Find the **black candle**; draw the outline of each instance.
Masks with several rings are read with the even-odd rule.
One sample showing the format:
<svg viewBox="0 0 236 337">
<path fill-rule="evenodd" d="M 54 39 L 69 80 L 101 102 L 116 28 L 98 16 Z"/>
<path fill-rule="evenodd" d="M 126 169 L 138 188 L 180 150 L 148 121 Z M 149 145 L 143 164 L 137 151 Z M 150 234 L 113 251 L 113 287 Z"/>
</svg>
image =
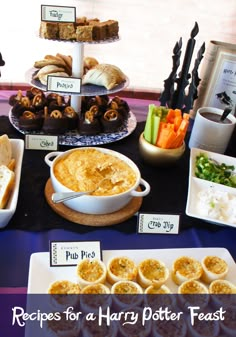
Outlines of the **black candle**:
<svg viewBox="0 0 236 337">
<path fill-rule="evenodd" d="M 196 41 L 194 38 L 197 34 L 198 34 L 199 30 L 197 22 L 195 22 L 195 25 L 191 32 L 190 38 L 188 41 L 186 48 L 184 59 L 181 72 L 181 76 L 183 79 L 187 79 L 188 77 L 189 69 L 193 53 Z"/>
</svg>

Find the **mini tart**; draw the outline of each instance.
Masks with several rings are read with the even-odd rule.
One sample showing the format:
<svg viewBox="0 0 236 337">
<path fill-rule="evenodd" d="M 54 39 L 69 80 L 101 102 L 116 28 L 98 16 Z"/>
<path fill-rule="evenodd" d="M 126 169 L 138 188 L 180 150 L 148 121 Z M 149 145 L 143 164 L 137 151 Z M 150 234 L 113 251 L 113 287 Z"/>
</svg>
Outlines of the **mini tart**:
<svg viewBox="0 0 236 337">
<path fill-rule="evenodd" d="M 185 337 L 187 334 L 187 324 L 186 324 L 184 319 L 182 317 L 178 320 L 162 320 L 153 321 L 152 328 L 152 332 L 151 336 L 154 337 L 165 337 L 163 336 L 169 337 L 176 336 L 181 337 Z"/>
<path fill-rule="evenodd" d="M 208 288 L 201 282 L 197 280 L 192 279 L 187 281 L 186 281 L 181 284 L 178 288 L 178 294 L 183 294 L 181 295 L 190 294 L 208 294 Z"/>
<path fill-rule="evenodd" d="M 236 319 L 235 321 L 236 313 L 236 305 L 226 308 L 226 314 L 223 316 L 225 316 L 224 321 L 220 321 L 220 327 L 225 336 L 230 337 L 235 337 L 236 325 Z"/>
<path fill-rule="evenodd" d="M 138 266 L 138 274 L 137 278 L 138 282 L 143 288 L 147 288 L 151 285 L 153 285 L 157 288 L 164 284 L 168 278 L 169 276 L 169 270 L 163 262 L 159 260 L 149 258 L 151 259 L 146 259 L 140 262 Z"/>
<path fill-rule="evenodd" d="M 51 294 L 61 294 L 65 295 L 72 294 L 80 294 L 81 290 L 81 288 L 79 285 L 79 284 L 66 280 L 59 280 L 54 282 L 49 286 L 48 293 Z"/>
<path fill-rule="evenodd" d="M 137 272 L 138 272 L 137 266 L 134 261 L 130 258 L 125 256 L 121 256 L 119 257 L 115 257 L 110 259 L 107 264 L 107 281 L 111 284 L 113 284 L 119 281 L 129 280 L 130 281 L 135 281 L 137 276 Z"/>
<path fill-rule="evenodd" d="M 81 329 L 82 332 L 83 330 L 83 337 L 95 337 L 93 336 L 100 337 L 105 337 L 103 336 L 110 337 L 116 337 L 117 335 L 118 328 L 117 326 L 117 322 L 113 321 L 110 322 L 110 325 L 108 325 L 106 319 L 102 319 L 102 324 L 99 324 L 97 316 L 96 319 L 92 321 L 88 321 L 85 315 L 82 320 Z"/>
<path fill-rule="evenodd" d="M 144 291 L 145 294 L 151 294 L 149 295 L 159 294 L 163 295 L 167 294 L 171 294 L 172 293 L 170 289 L 165 285 L 163 285 L 159 287 L 155 287 L 154 285 L 151 285 L 147 287 Z"/>
<path fill-rule="evenodd" d="M 197 260 L 191 257 L 186 256 L 182 256 L 178 258 L 173 262 L 172 271 L 172 278 L 174 282 L 178 285 L 179 285 L 188 280 L 193 279 L 197 280 L 198 279 L 202 276 L 203 270 L 201 263 Z"/>
<path fill-rule="evenodd" d="M 143 299 L 143 297 L 139 295 L 143 294 L 143 291 L 141 287 L 137 282 L 133 281 L 127 281 L 119 281 L 113 284 L 111 288 L 111 294 L 116 296 L 112 296 L 113 304 L 115 309 L 118 310 L 123 309 L 130 306 L 135 307 L 141 304 Z"/>
<path fill-rule="evenodd" d="M 103 261 L 96 259 L 86 259 L 82 260 L 77 264 L 76 273 L 78 281 L 79 284 L 84 287 L 88 285 L 101 283 L 105 283 L 106 277 L 106 267 Z"/>
<path fill-rule="evenodd" d="M 223 280 L 219 279 L 211 282 L 209 286 L 209 293 L 212 294 L 225 294 L 227 295 L 232 294 L 236 294 L 236 285 L 226 280 Z"/>
<path fill-rule="evenodd" d="M 111 288 L 111 294 L 143 294 L 143 291 L 141 287 L 137 282 L 131 281 L 117 281 L 119 282 L 114 283 Z"/>
<path fill-rule="evenodd" d="M 205 256 L 202 260 L 203 274 L 201 278 L 203 282 L 210 283 L 217 279 L 224 279 L 226 276 L 228 272 L 228 266 L 227 262 L 223 259 L 217 256 Z"/>
<path fill-rule="evenodd" d="M 199 317 L 195 317 L 194 322 L 194 324 L 191 323 L 191 320 L 189 316 L 187 320 L 188 336 L 195 337 L 220 337 L 220 333 L 219 335 L 220 330 L 219 321 L 217 320 L 201 320 L 197 318 Z M 206 312 L 202 312 L 206 314 L 209 313 L 209 310 L 206 310 Z"/>
<path fill-rule="evenodd" d="M 99 307 L 103 307 L 106 308 L 111 306 L 112 302 L 112 298 L 110 295 L 110 289 L 105 285 L 101 283 L 97 284 L 94 284 L 88 285 L 83 288 L 81 292 L 80 301 L 80 307 L 82 311 L 87 313 L 92 312 L 97 312 Z"/>
<path fill-rule="evenodd" d="M 74 337 L 79 336 L 79 335 L 81 328 L 81 323 L 79 319 L 78 320 L 74 320 L 66 319 L 66 314 L 62 312 L 56 314 L 60 315 L 60 320 L 57 319 L 47 320 L 45 329 L 46 331 L 46 335 L 49 337 Z M 44 335 L 44 333 L 41 334 Z"/>
<path fill-rule="evenodd" d="M 156 288 L 155 286 L 151 285 L 144 290 L 145 298 L 145 300 L 147 304 L 148 305 L 154 309 L 155 308 L 165 307 L 168 306 L 168 307 L 173 306 L 176 304 L 176 300 L 175 296 L 171 291 L 166 285 L 162 285 L 161 287 Z M 155 296 L 157 295 L 162 295 L 160 296 Z"/>
<path fill-rule="evenodd" d="M 137 337 L 135 336 L 142 337 L 148 337 L 152 336 L 151 334 L 152 324 L 152 320 L 146 320 L 143 325 L 142 321 L 143 309 L 140 307 L 131 307 L 133 308 L 128 308 L 124 311 L 124 315 L 122 315 L 120 320 L 118 322 L 118 336 L 121 337 Z M 136 324 L 127 324 L 127 320 L 125 318 L 126 311 L 128 312 L 133 311 L 134 315 L 138 317 L 136 322 L 134 323 Z"/>
<path fill-rule="evenodd" d="M 209 301 L 209 292 L 207 287 L 201 282 L 197 280 L 190 280 L 183 282 L 178 288 L 177 294 L 178 293 L 179 294 L 177 298 L 180 307 L 184 309 L 184 310 L 188 310 L 187 308 L 190 306 L 199 306 L 203 309 L 204 308 L 208 305 Z"/>
<path fill-rule="evenodd" d="M 51 303 L 53 307 L 63 310 L 64 309 L 68 306 L 70 305 L 77 306 L 79 299 L 77 295 L 81 293 L 81 287 L 76 283 L 66 280 L 59 280 L 52 283 L 51 284 L 48 289 L 48 294 L 52 295 L 51 299 Z"/>
<path fill-rule="evenodd" d="M 110 294 L 110 289 L 106 285 L 102 283 L 97 283 L 99 284 L 91 284 L 86 286 L 81 290 L 81 294 Z"/>
</svg>

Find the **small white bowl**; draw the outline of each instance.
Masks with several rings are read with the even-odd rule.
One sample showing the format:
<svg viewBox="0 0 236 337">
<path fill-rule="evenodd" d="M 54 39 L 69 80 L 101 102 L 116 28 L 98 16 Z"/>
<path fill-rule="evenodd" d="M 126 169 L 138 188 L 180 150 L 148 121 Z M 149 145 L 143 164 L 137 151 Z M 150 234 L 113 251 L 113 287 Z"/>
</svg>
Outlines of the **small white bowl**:
<svg viewBox="0 0 236 337">
<path fill-rule="evenodd" d="M 24 141 L 20 139 L 10 139 L 10 141 L 12 149 L 12 156 L 15 160 L 16 165 L 14 170 L 15 174 L 15 182 L 14 187 L 11 193 L 10 197 L 6 206 L 4 209 L 0 209 L 0 228 L 4 228 L 9 222 L 13 216 L 15 212 L 17 206 L 19 190 L 21 174 L 23 156 L 24 152 Z"/>
<path fill-rule="evenodd" d="M 107 214 L 115 212 L 123 208 L 130 202 L 133 197 L 142 197 L 147 195 L 150 191 L 150 186 L 143 178 L 142 180 L 140 172 L 136 164 L 132 160 L 118 152 L 104 148 L 97 148 L 94 147 L 91 149 L 95 149 L 103 153 L 108 154 L 122 160 L 131 167 L 134 172 L 136 176 L 136 180 L 132 187 L 125 192 L 113 195 L 103 196 L 90 195 L 86 195 L 64 202 L 66 206 L 78 212 L 89 214 Z M 48 153 L 45 157 L 45 161 L 50 167 L 50 175 L 53 188 L 55 192 L 71 192 L 72 190 L 65 186 L 57 180 L 54 174 L 54 169 L 57 162 L 68 155 L 74 151 L 84 151 L 85 149 L 89 149 L 89 147 L 84 148 L 76 148 L 63 152 L 54 152 Z M 136 191 L 140 184 L 144 186 L 143 191 Z M 55 158 L 52 160 L 50 159 Z"/>
</svg>

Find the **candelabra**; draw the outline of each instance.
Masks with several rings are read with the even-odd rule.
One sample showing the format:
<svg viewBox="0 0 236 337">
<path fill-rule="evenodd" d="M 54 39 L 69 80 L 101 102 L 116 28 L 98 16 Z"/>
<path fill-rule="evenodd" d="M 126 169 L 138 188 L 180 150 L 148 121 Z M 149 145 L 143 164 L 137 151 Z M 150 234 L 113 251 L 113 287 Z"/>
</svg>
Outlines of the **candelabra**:
<svg viewBox="0 0 236 337">
<path fill-rule="evenodd" d="M 180 109 L 184 112 L 185 111 L 189 111 L 192 109 L 194 100 L 198 97 L 197 89 L 200 82 L 200 79 L 198 75 L 198 70 L 199 66 L 204 54 L 205 50 L 205 43 L 201 46 L 197 54 L 193 69 L 190 75 L 189 70 L 191 62 L 196 41 L 195 38 L 199 31 L 197 21 L 191 31 L 190 38 L 187 43 L 186 49 L 181 71 L 177 76 L 178 67 L 180 66 L 180 60 L 182 45 L 182 37 L 175 45 L 172 58 L 173 62 L 171 72 L 169 76 L 164 82 L 164 89 L 162 93 L 160 98 L 160 102 L 162 106 L 166 106 L 173 109 Z"/>
</svg>

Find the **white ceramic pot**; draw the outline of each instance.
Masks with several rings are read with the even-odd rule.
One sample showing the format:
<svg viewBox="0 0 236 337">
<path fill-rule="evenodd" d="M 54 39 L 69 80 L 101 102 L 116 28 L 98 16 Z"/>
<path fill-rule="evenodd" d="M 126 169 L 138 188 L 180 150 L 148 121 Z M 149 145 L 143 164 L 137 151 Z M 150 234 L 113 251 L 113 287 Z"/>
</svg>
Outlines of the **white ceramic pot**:
<svg viewBox="0 0 236 337">
<path fill-rule="evenodd" d="M 150 186 L 145 180 L 141 178 L 140 172 L 138 168 L 134 162 L 127 157 L 115 151 L 103 148 L 96 148 L 99 151 L 109 154 L 118 158 L 126 162 L 132 169 L 135 173 L 137 178 L 133 186 L 128 190 L 122 193 L 113 195 L 105 196 L 86 195 L 73 199 L 63 202 L 66 206 L 76 211 L 88 214 L 105 214 L 112 213 L 121 209 L 129 203 L 133 197 L 142 197 L 147 195 L 150 191 Z M 45 161 L 50 168 L 50 176 L 52 185 L 55 192 L 71 192 L 71 190 L 59 182 L 56 178 L 54 174 L 54 168 L 57 162 L 61 159 L 69 154 L 74 151 L 82 151 L 85 149 L 90 149 L 87 147 L 85 148 L 77 148 L 73 149 L 63 152 L 52 152 L 48 153 L 45 157 Z M 142 191 L 137 191 L 138 185 L 143 185 Z M 96 147 L 91 147 L 93 149 Z"/>
</svg>

